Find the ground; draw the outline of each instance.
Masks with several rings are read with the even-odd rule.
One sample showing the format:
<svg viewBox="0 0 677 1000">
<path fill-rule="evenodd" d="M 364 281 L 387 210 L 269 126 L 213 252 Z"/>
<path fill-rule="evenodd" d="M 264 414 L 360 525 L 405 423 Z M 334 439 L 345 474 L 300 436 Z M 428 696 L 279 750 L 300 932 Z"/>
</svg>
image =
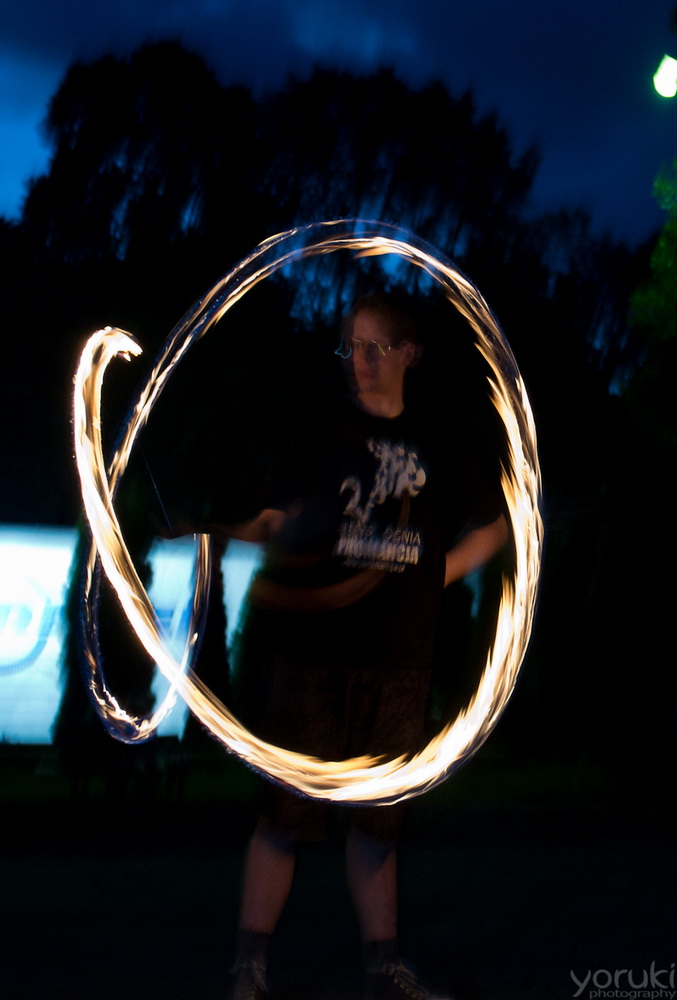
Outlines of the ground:
<svg viewBox="0 0 677 1000">
<path fill-rule="evenodd" d="M 401 930 L 407 956 L 428 982 L 465 1000 L 562 1000 L 573 997 L 627 996 L 627 969 L 640 984 L 645 969 L 672 970 L 677 959 L 673 804 L 634 786 L 594 787 L 587 765 L 559 770 L 509 767 L 489 759 L 470 764 L 452 785 L 415 801 L 401 855 Z M 3 783 L 3 851 L 0 861 L 4 955 L 0 967 L 0 996 L 6 1000 L 41 1000 L 57 996 L 77 1000 L 224 1000 L 237 913 L 241 858 L 253 814 L 246 781 L 229 794 L 213 794 L 189 776 L 180 786 L 139 795 L 129 788 L 115 797 L 92 787 L 88 800 L 74 803 L 58 773 L 23 773 L 19 784 Z M 296 882 L 271 955 L 272 1000 L 359 1000 L 359 944 L 343 878 L 340 840 L 309 849 L 301 858 Z M 220 777 L 212 770 L 210 782 L 231 782 L 232 762 Z M 619 972 L 618 985 L 594 993 L 593 980 L 602 987 Z M 582 982 L 590 972 L 589 984 L 580 993 L 571 972 Z"/>
</svg>

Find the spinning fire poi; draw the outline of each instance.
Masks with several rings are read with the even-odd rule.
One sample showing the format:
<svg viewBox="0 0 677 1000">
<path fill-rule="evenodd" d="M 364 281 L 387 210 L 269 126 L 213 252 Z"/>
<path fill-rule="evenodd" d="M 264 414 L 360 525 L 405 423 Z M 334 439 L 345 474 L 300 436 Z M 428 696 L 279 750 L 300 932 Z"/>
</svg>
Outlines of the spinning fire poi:
<svg viewBox="0 0 677 1000">
<path fill-rule="evenodd" d="M 142 353 L 137 341 L 124 331 L 108 328 L 93 335 L 85 346 L 75 379 L 74 406 L 75 453 L 92 541 L 84 590 L 86 630 L 85 652 L 91 673 L 90 688 L 97 708 L 116 737 L 132 742 L 150 737 L 179 694 L 205 727 L 228 748 L 256 770 L 310 797 L 345 803 L 393 803 L 432 789 L 470 758 L 491 732 L 512 693 L 530 636 L 535 606 L 541 553 L 540 478 L 534 424 L 527 394 L 512 353 L 491 311 L 473 283 L 429 245 L 396 228 L 379 223 L 345 220 L 309 226 L 273 237 L 261 245 L 209 291 L 169 336 L 135 402 L 107 471 L 101 445 L 100 406 L 103 375 L 115 356 L 134 356 Z M 502 471 L 501 485 L 515 554 L 514 576 L 504 581 L 496 622 L 496 630 L 477 689 L 466 708 L 419 752 L 387 760 L 365 755 L 340 761 L 321 760 L 271 744 L 249 732 L 191 671 L 191 659 L 197 636 L 193 628 L 181 659 L 172 655 L 128 551 L 115 512 L 114 499 L 138 435 L 178 363 L 236 302 L 272 274 L 303 259 L 345 250 L 356 255 L 395 254 L 428 273 L 467 322 L 489 369 L 488 392 L 505 432 L 509 459 Z M 115 589 L 132 628 L 171 686 L 161 706 L 148 718 L 135 719 L 120 706 L 106 685 L 96 651 L 97 559 Z M 194 623 L 206 598 L 211 559 L 208 539 L 200 535 L 197 545 Z"/>
</svg>

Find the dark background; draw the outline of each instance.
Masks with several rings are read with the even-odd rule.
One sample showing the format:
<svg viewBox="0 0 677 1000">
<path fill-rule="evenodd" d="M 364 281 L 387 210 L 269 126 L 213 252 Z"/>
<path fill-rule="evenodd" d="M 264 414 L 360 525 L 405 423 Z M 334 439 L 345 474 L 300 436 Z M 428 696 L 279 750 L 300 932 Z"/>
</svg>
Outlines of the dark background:
<svg viewBox="0 0 677 1000">
<path fill-rule="evenodd" d="M 661 223 L 660 213 L 650 194 L 657 167 L 674 159 L 674 102 L 657 96 L 651 79 L 664 52 L 675 54 L 671 20 L 672 0 L 597 0 L 593 5 L 583 0 L 519 0 L 508 5 L 496 0 L 344 0 L 339 12 L 332 0 L 218 0 L 117 0 L 102 10 L 87 0 L 70 0 L 57 6 L 44 0 L 28 0 L 0 6 L 0 215 L 19 217 L 27 179 L 45 172 L 51 151 L 40 130 L 49 100 L 73 61 L 89 62 L 107 53 L 123 56 L 145 42 L 175 38 L 207 60 L 222 84 L 243 83 L 260 95 L 283 86 L 289 74 L 306 79 L 316 64 L 362 74 L 390 65 L 409 86 L 418 87 L 435 80 L 457 94 L 470 87 L 482 114 L 497 112 L 508 127 L 518 151 L 538 142 L 543 158 L 531 192 L 537 208 L 583 207 L 591 213 L 596 227 L 636 244 Z M 217 132 L 224 124 L 214 119 L 210 126 Z M 431 119 L 431 131 L 445 126 Z"/>
<path fill-rule="evenodd" d="M 583 209 L 535 212 L 529 197 L 538 172 L 538 149 L 517 151 L 503 121 L 479 112 L 471 92 L 453 94 L 439 83 L 413 87 L 387 68 L 366 74 L 322 68 L 262 96 L 243 86 L 223 86 L 202 58 L 174 41 L 72 66 L 52 99 L 45 128 L 52 154 L 48 171 L 31 184 L 19 219 L 0 223 L 0 309 L 4 332 L 1 522 L 75 524 L 81 515 L 70 437 L 70 382 L 85 336 L 107 323 L 131 330 L 142 343 L 147 364 L 186 309 L 264 237 L 298 224 L 346 216 L 378 217 L 408 228 L 453 258 L 474 279 L 500 319 L 529 390 L 539 434 L 546 536 L 538 617 L 517 690 L 495 733 L 473 763 L 417 808 L 403 874 L 412 950 L 467 997 L 573 996 L 569 970 L 671 967 L 673 798 L 676 710 L 671 623 L 675 545 L 669 500 L 675 456 L 675 178 L 667 171 L 656 186 L 665 226 L 639 246 L 599 232 Z M 252 778 L 190 725 L 183 743 L 134 749 L 110 741 L 86 706 L 73 637 L 64 668 L 64 698 L 54 747 L 43 751 L 3 749 L 7 911 L 16 939 L 3 966 L 8 996 L 42 996 L 54 990 L 73 996 L 217 996 L 229 959 L 239 857 L 252 809 Z M 356 286 L 376 280 L 410 293 L 431 316 L 429 365 L 418 376 L 472 430 L 486 419 L 484 403 L 473 394 L 473 353 L 437 301 L 410 273 L 323 262 L 304 265 L 291 279 L 267 282 L 234 310 L 226 332 L 197 347 L 148 430 L 145 447 L 170 508 L 200 514 L 228 503 L 252 504 L 277 451 L 269 414 L 279 435 L 299 426 L 298 399 L 310 413 L 334 387 L 329 359 L 338 315 Z M 284 929 L 279 988 L 287 994 L 349 997 L 353 980 L 320 987 L 351 948 L 348 914 L 345 935 L 322 946 L 304 980 L 305 950 L 291 916 Z M 154 486 L 140 467 L 132 468 L 120 500 L 121 516 L 141 554 L 156 515 Z M 106 649 L 115 681 L 130 699 L 143 691 L 146 675 L 111 601 Z M 110 373 L 103 420 L 109 447 L 143 369 L 143 360 Z M 302 926 L 319 878 L 336 892 L 338 862 L 332 846 L 325 858 L 311 853 L 296 905 Z M 200 667 L 209 683 L 228 694 L 221 649 L 206 646 Z M 434 381 L 440 357 L 453 373 L 451 386 Z"/>
</svg>

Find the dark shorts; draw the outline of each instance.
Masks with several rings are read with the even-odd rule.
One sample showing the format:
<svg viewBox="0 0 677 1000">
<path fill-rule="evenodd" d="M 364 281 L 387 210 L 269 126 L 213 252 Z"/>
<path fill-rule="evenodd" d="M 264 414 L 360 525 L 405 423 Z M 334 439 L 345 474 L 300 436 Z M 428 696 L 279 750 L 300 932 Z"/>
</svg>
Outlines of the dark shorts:
<svg viewBox="0 0 677 1000">
<path fill-rule="evenodd" d="M 335 666 L 300 665 L 279 659 L 275 664 L 268 689 L 263 723 L 258 729 L 264 739 L 279 746 L 326 760 L 340 760 L 365 754 L 389 759 L 405 754 L 410 755 L 422 747 L 425 739 L 425 714 L 430 678 L 429 670 L 422 669 L 382 669 Z M 274 829 L 299 841 L 321 840 L 327 836 L 329 822 L 342 817 L 354 828 L 379 840 L 394 841 L 400 834 L 406 806 L 402 803 L 382 806 L 343 806 L 305 797 L 266 781 L 263 791 L 262 812 Z"/>
</svg>

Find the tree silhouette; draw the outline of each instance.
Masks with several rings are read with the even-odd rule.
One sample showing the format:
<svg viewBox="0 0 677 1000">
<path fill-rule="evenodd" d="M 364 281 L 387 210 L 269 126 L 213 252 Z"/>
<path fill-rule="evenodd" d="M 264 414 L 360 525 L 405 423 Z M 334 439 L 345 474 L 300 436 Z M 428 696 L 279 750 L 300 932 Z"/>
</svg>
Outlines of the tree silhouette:
<svg viewBox="0 0 677 1000">
<path fill-rule="evenodd" d="M 0 304 L 4 321 L 5 423 L 14 433 L 0 445 L 11 483 L 2 493 L 2 519 L 74 524 L 79 507 L 70 438 L 70 384 L 81 342 L 94 329 L 109 324 L 129 329 L 143 344 L 147 364 L 180 316 L 225 272 L 270 233 L 314 221 L 349 216 L 376 217 L 411 230 L 455 259 L 476 282 L 504 324 L 534 403 L 546 482 L 546 587 L 525 678 L 528 730 L 562 746 L 583 685 L 597 675 L 575 641 L 571 621 L 587 631 L 612 618 L 606 593 L 615 541 L 608 509 L 627 486 L 619 439 L 637 413 L 670 406 L 666 374 L 674 343 L 663 336 L 675 321 L 667 250 L 663 283 L 654 277 L 650 309 L 665 297 L 650 337 L 627 321 L 628 294 L 647 257 L 591 232 L 588 216 L 579 212 L 535 213 L 528 198 L 538 167 L 537 149 L 516 153 L 507 131 L 494 116 L 479 116 L 470 92 L 454 97 L 438 82 L 411 90 L 389 68 L 361 76 L 324 68 L 257 99 L 244 87 L 223 87 L 201 59 L 173 42 L 144 46 L 126 58 L 110 57 L 71 67 L 52 101 L 44 130 L 53 149 L 49 172 L 31 184 L 20 223 L 0 226 Z M 430 355 L 469 372 L 465 333 L 457 333 L 425 274 L 405 264 L 387 268 L 378 258 L 355 263 L 335 254 L 311 259 L 246 296 L 175 376 L 142 438 L 144 454 L 168 506 L 191 515 L 232 517 L 254 509 L 260 489 L 311 410 L 334 398 L 336 375 L 331 363 L 339 317 L 356 293 L 378 284 L 408 292 L 426 315 Z M 104 423 L 110 448 L 143 369 L 143 360 L 111 368 L 106 387 Z M 418 374 L 420 396 L 448 406 L 450 391 L 432 365 Z M 128 487 L 146 491 L 141 508 L 155 505 L 153 485 L 140 457 Z M 486 427 L 482 404 L 474 404 L 465 426 Z M 456 388 L 458 406 L 470 399 L 475 374 Z M 649 435 L 658 459 L 673 454 L 656 446 L 660 419 Z M 246 368 L 253 356 L 261 376 L 259 383 Z M 595 706 L 604 697 L 595 680 Z"/>
</svg>

